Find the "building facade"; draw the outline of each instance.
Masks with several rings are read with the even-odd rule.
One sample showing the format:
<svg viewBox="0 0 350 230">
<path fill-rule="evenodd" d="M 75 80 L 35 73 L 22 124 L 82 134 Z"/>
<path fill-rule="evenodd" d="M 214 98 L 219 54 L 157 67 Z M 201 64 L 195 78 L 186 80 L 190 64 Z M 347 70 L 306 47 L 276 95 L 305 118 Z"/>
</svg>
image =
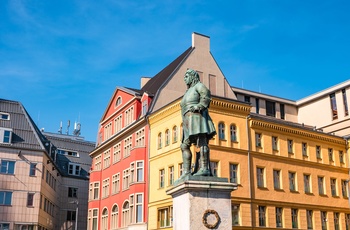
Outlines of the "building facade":
<svg viewBox="0 0 350 230">
<path fill-rule="evenodd" d="M 148 205 L 148 146 L 147 148 L 149 130 L 145 117 L 146 116 L 151 98 L 147 93 L 142 93 L 141 91 L 127 88 L 117 88 L 108 104 L 100 122 L 97 147 L 90 155 L 92 159 L 92 166 L 90 172 L 88 219 L 88 229 L 147 229 Z"/>
<path fill-rule="evenodd" d="M 14 101 L 0 99 L 0 160 L 1 164 L 0 175 L 0 229 L 14 229 L 19 230 L 26 229 L 39 230 L 74 229 L 76 217 L 75 215 L 76 205 L 71 206 L 71 212 L 69 212 L 70 205 L 67 197 L 69 196 L 67 190 L 70 183 L 76 189 L 75 192 L 76 197 L 71 197 L 75 200 L 81 197 L 79 204 L 83 215 L 80 215 L 78 226 L 82 227 L 86 226 L 86 212 L 87 202 L 83 194 L 87 194 L 88 174 L 82 172 L 90 167 L 91 160 L 87 154 L 93 149 L 94 143 L 84 141 L 80 140 L 75 143 L 76 148 L 71 149 L 70 140 L 55 138 L 48 135 L 46 136 L 39 130 L 21 103 Z M 69 159 L 70 157 L 61 155 L 60 148 L 70 152 L 75 151 L 81 158 L 76 156 L 77 160 Z M 73 161 L 75 165 L 86 165 L 79 167 L 75 167 L 74 175 L 71 176 L 70 165 Z M 67 158 L 64 164 L 60 159 L 63 157 Z M 58 148 L 53 143 L 57 144 Z"/>
</svg>

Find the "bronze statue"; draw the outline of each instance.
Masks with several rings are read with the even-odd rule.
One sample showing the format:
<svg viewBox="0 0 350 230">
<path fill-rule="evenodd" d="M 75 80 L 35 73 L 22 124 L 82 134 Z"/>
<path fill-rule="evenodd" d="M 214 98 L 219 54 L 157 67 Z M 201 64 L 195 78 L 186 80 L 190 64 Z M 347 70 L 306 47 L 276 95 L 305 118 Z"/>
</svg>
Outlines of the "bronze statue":
<svg viewBox="0 0 350 230">
<path fill-rule="evenodd" d="M 208 142 L 216 135 L 215 127 L 209 115 L 208 110 L 211 100 L 211 95 L 209 89 L 203 84 L 200 81 L 198 73 L 195 70 L 189 69 L 185 72 L 184 80 L 188 88 L 184 95 L 180 104 L 183 123 L 183 132 L 181 148 L 183 160 L 183 175 L 178 179 L 180 180 L 187 175 L 192 174 L 195 176 L 212 176 L 210 169 L 210 162 Z M 191 166 L 192 154 L 190 148 L 193 143 L 200 149 L 197 153 L 195 165 L 193 174 L 191 172 Z"/>
</svg>

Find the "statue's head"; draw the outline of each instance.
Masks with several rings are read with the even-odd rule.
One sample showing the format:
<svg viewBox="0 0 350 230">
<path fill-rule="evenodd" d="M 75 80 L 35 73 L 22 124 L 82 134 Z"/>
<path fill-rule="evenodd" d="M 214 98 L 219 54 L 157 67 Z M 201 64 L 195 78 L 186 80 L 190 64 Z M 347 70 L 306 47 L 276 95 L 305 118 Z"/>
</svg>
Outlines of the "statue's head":
<svg viewBox="0 0 350 230">
<path fill-rule="evenodd" d="M 200 81 L 199 75 L 196 71 L 192 69 L 188 69 L 185 74 L 185 83 L 189 86 L 194 85 Z M 187 76 L 187 81 L 186 79 Z"/>
</svg>

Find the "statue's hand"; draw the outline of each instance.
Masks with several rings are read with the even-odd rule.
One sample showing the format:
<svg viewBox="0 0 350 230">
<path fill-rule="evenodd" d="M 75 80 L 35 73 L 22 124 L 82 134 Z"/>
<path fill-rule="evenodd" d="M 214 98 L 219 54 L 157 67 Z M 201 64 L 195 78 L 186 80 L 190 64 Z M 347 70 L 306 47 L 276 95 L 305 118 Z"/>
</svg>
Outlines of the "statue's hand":
<svg viewBox="0 0 350 230">
<path fill-rule="evenodd" d="M 190 108 L 191 113 L 192 112 L 200 112 L 201 109 L 196 105 L 192 106 Z"/>
</svg>

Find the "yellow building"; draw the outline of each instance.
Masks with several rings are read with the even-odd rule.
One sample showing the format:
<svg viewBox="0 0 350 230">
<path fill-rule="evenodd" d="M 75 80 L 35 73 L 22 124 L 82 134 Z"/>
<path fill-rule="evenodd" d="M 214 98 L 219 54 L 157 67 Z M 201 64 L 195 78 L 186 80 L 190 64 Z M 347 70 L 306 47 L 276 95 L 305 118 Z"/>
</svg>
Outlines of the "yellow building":
<svg viewBox="0 0 350 230">
<path fill-rule="evenodd" d="M 157 82 L 162 85 L 156 93 L 149 118 L 150 137 L 149 154 L 150 165 L 149 174 L 149 206 L 148 229 L 172 229 L 172 198 L 165 193 L 181 175 L 182 159 L 180 147 L 181 137 L 181 128 L 180 99 L 186 89 L 182 78 L 187 68 L 192 68 L 201 73 L 201 80 L 212 92 L 212 101 L 209 111 L 217 130 L 217 136 L 209 142 L 211 167 L 215 176 L 228 178 L 232 182 L 238 184 L 238 189 L 231 194 L 233 223 L 233 229 L 275 229 L 279 228 L 294 229 L 350 229 L 350 211 L 348 203 L 348 163 L 347 140 L 342 137 L 322 132 L 311 126 L 295 123 L 298 119 L 298 109 L 294 107 L 292 101 L 270 96 L 266 99 L 269 103 L 260 107 L 266 114 L 260 114 L 257 106 L 245 100 L 249 92 L 242 90 L 232 95 L 227 86 L 227 82 L 216 63 L 210 60 L 210 51 L 204 52 L 202 47 L 197 49 L 202 51 L 199 57 L 188 51 L 160 72 L 162 81 Z M 209 38 L 194 34 L 194 40 L 198 39 L 209 45 Z M 272 108 L 279 116 L 271 116 L 271 105 L 277 104 L 279 108 Z M 191 66 L 205 59 L 206 65 Z M 211 76 L 215 76 L 215 81 L 225 84 L 214 84 Z M 194 48 L 203 44 L 194 42 Z M 255 100 L 259 104 L 264 100 Z"/>
</svg>

